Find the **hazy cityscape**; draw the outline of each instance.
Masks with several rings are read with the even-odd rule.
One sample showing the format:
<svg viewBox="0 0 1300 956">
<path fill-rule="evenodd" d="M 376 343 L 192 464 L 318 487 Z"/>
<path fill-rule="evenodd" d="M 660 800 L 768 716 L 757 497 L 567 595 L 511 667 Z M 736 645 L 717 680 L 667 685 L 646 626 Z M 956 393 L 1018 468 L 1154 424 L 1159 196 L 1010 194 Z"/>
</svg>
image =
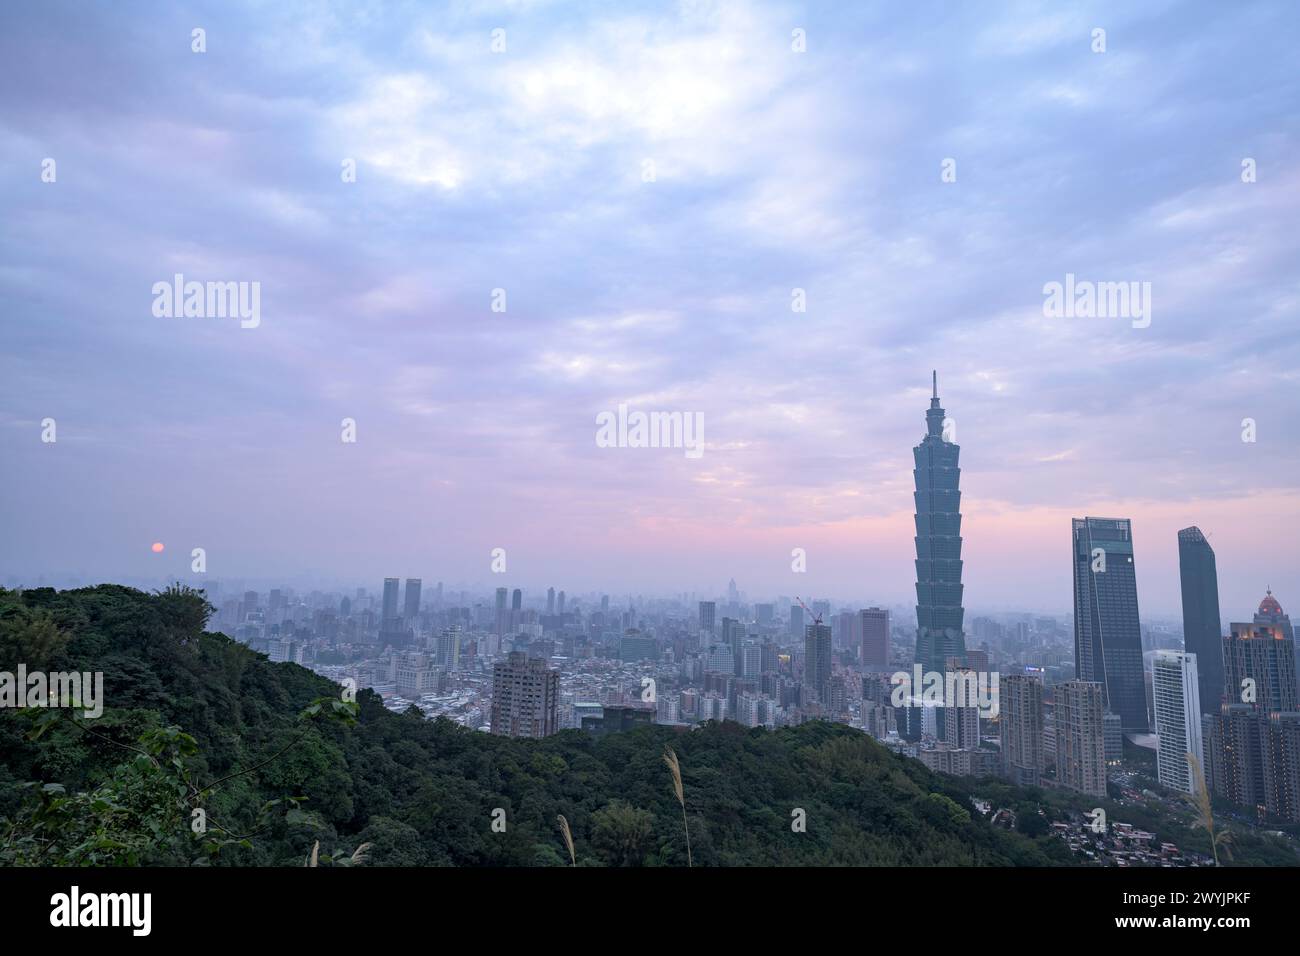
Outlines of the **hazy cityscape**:
<svg viewBox="0 0 1300 956">
<path fill-rule="evenodd" d="M 162 5 L 48 0 L 0 6 L 0 918 L 15 929 L 213 940 L 292 932 L 388 946 L 413 912 L 488 930 L 493 943 L 561 939 L 611 896 L 623 916 L 663 903 L 655 939 L 704 938 L 712 909 L 691 905 L 718 875 L 750 900 L 839 901 L 847 867 L 871 899 L 863 926 L 905 929 L 907 947 L 953 947 L 964 932 L 1049 939 L 1071 930 L 1290 928 L 1288 876 L 1300 867 L 1300 421 L 1300 6 L 1283 0 L 1033 0 L 789 3 L 784 0 L 179 0 Z"/>
<path fill-rule="evenodd" d="M 1184 615 L 1181 621 L 1143 621 L 1136 587 L 1142 540 L 1127 518 L 1077 518 L 1071 528 L 1075 614 L 1063 616 L 1023 613 L 987 614 L 966 621 L 963 604 L 960 452 L 939 395 L 936 371 L 924 434 L 914 450 L 916 605 L 868 608 L 810 594 L 750 595 L 732 578 L 723 593 L 642 594 L 568 593 L 562 586 L 534 594 L 510 585 L 504 548 L 489 556 L 505 583 L 486 593 L 403 576 L 346 591 L 244 588 L 243 582 L 206 580 L 199 550 L 188 585 L 202 590 L 214 610 L 208 626 L 276 662 L 303 665 L 354 693 L 372 689 L 395 714 L 417 709 L 426 719 L 444 719 L 475 731 L 532 739 L 574 729 L 598 736 L 652 724 L 687 730 L 713 720 L 772 730 L 819 719 L 848 725 L 938 773 L 985 777 L 1139 804 L 1212 794 L 1248 825 L 1300 824 L 1300 708 L 1295 637 L 1289 617 L 1268 588 L 1250 621 L 1224 622 L 1220 615 L 1216 558 L 1207 536 L 1194 525 L 1177 532 Z M 1099 821 L 1085 813 L 1051 826 L 1082 862 L 1174 866 L 1211 863 L 1124 821 Z M 976 809 L 995 823 L 1015 828 L 1015 811 L 975 800 Z M 807 554 L 793 550 L 791 576 L 803 573 Z"/>
</svg>

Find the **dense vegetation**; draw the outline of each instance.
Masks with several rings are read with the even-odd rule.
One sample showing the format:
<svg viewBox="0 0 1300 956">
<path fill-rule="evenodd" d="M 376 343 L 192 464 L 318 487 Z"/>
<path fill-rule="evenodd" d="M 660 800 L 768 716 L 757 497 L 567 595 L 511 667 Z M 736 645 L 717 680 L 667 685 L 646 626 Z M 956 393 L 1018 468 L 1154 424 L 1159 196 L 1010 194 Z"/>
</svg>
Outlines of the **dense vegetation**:
<svg viewBox="0 0 1300 956">
<path fill-rule="evenodd" d="M 0 670 L 103 671 L 106 708 L 99 719 L 84 719 L 78 710 L 0 710 L 0 865 L 43 864 L 303 865 L 318 846 L 319 865 L 567 865 L 570 857 L 556 816 L 565 815 L 579 865 L 686 865 L 683 817 L 663 755 L 668 746 L 679 756 L 694 865 L 1028 865 L 1071 862 L 1064 845 L 1023 812 L 1025 833 L 1002 830 L 973 811 L 969 797 L 980 785 L 934 774 L 850 728 L 818 721 L 773 732 L 724 723 L 685 733 L 655 726 L 600 738 L 570 730 L 541 741 L 505 740 L 410 713 L 391 715 L 369 691 L 343 704 L 338 686 L 294 664 L 275 664 L 224 636 L 203 632 L 209 609 L 200 594 L 181 588 L 154 594 L 109 585 L 73 591 L 0 591 Z M 1031 808 L 1042 794 L 988 782 L 1000 804 Z M 806 814 L 806 833 L 791 829 L 799 808 Z"/>
</svg>

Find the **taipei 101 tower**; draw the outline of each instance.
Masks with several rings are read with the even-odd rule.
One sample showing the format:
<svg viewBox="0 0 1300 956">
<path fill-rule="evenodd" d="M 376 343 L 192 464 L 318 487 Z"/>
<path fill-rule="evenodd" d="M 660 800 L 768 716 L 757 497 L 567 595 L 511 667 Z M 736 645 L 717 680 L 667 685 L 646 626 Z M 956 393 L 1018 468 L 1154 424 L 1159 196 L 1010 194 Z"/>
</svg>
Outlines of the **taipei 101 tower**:
<svg viewBox="0 0 1300 956">
<path fill-rule="evenodd" d="M 932 400 L 926 414 L 927 434 L 914 449 L 917 621 L 918 625 L 915 660 L 925 671 L 946 672 L 948 658 L 955 658 L 964 665 L 966 653 L 963 630 L 960 492 L 959 446 L 947 439 L 944 428 L 945 411 L 940 405 L 935 371 Z"/>
</svg>

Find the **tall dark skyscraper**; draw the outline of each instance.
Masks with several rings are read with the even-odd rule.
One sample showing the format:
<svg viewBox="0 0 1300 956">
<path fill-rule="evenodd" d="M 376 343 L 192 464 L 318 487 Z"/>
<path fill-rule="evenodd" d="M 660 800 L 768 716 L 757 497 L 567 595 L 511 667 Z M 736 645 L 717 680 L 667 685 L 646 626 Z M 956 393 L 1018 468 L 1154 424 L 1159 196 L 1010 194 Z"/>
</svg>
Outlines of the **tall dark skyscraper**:
<svg viewBox="0 0 1300 956">
<path fill-rule="evenodd" d="M 397 616 L 398 598 L 400 583 L 399 578 L 385 578 L 383 588 L 381 626 L 382 630 L 387 631 L 392 629 Z"/>
<path fill-rule="evenodd" d="M 1123 731 L 1145 731 L 1149 729 L 1146 700 L 1131 524 L 1128 519 L 1085 518 L 1072 520 L 1075 635 L 1075 657 L 1077 680 L 1101 683 L 1106 710 L 1119 716 Z"/>
<path fill-rule="evenodd" d="M 932 399 L 926 414 L 927 434 L 914 449 L 917 602 L 916 611 L 918 624 L 915 660 L 927 671 L 944 672 L 949 657 L 965 663 L 961 574 L 962 570 L 960 524 L 959 447 L 944 436 L 945 411 L 940 405 L 935 372 Z"/>
<path fill-rule="evenodd" d="M 553 615 L 555 612 L 556 593 L 554 587 L 548 587 L 546 612 L 548 616 Z"/>
<path fill-rule="evenodd" d="M 420 609 L 422 585 L 422 580 L 417 578 L 408 578 L 405 583 L 404 604 L 404 616 L 407 625 L 414 626 L 418 617 Z"/>
<path fill-rule="evenodd" d="M 1217 713 L 1224 690 L 1223 641 L 1218 595 L 1215 553 L 1199 528 L 1194 526 L 1178 531 L 1181 590 L 1185 652 L 1196 655 L 1200 708 L 1203 713 Z"/>
<path fill-rule="evenodd" d="M 701 601 L 699 604 L 699 626 L 702 633 L 706 632 L 712 634 L 715 627 L 716 602 L 711 601 Z"/>
</svg>

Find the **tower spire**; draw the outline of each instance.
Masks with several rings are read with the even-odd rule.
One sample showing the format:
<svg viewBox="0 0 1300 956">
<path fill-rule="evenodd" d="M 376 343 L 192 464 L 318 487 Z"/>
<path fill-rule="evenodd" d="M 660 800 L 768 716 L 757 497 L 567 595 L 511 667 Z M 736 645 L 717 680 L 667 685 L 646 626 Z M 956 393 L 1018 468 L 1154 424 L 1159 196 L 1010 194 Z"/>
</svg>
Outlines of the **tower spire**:
<svg viewBox="0 0 1300 956">
<path fill-rule="evenodd" d="M 932 396 L 934 399 L 938 399 L 937 386 L 937 370 L 932 370 L 933 391 Z"/>
</svg>

